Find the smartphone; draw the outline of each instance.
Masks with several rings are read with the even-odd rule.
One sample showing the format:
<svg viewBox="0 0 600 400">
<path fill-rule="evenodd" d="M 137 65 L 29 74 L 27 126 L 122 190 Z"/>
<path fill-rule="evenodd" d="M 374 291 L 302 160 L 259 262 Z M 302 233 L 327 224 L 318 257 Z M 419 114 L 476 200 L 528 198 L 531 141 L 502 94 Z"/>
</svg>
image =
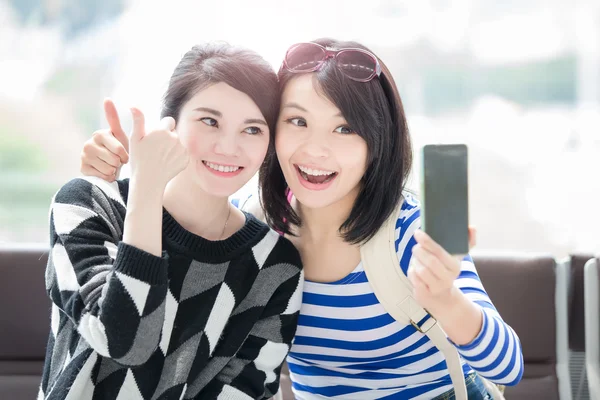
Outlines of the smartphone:
<svg viewBox="0 0 600 400">
<path fill-rule="evenodd" d="M 441 144 L 437 145 L 425 145 L 422 150 L 421 193 L 422 210 L 421 208 L 422 229 L 448 252 L 453 255 L 466 255 L 469 251 L 468 214 L 468 147 L 463 144 Z"/>
</svg>

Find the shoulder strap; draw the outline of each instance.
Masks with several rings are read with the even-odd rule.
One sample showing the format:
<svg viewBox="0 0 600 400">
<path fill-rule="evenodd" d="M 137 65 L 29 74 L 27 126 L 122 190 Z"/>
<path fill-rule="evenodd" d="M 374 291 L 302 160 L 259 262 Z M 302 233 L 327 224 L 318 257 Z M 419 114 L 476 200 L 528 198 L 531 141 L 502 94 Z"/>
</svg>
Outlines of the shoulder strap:
<svg viewBox="0 0 600 400">
<path fill-rule="evenodd" d="M 402 200 L 399 205 L 371 240 L 361 246 L 361 258 L 365 272 L 377 298 L 387 312 L 396 320 L 408 324 L 412 324 L 418 331 L 427 336 L 445 357 L 457 400 L 467 400 L 466 385 L 459 355 L 456 349 L 449 341 L 445 333 L 435 319 L 415 301 L 412 295 L 412 285 L 401 269 L 395 246 L 396 232 L 396 223 L 401 210 Z M 428 316 L 430 317 L 423 321 Z"/>
</svg>

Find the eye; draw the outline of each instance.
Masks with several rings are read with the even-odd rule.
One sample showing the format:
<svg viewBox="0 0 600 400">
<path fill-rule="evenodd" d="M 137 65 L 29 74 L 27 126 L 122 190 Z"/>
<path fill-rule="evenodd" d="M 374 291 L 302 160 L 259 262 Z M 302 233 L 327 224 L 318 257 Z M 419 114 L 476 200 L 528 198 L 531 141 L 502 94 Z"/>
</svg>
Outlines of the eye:
<svg viewBox="0 0 600 400">
<path fill-rule="evenodd" d="M 286 120 L 286 122 L 299 127 L 305 127 L 307 126 L 306 122 L 303 118 L 297 117 L 293 118 L 291 118 Z"/>
<path fill-rule="evenodd" d="M 218 127 L 218 121 L 213 118 L 207 117 L 203 118 L 201 118 L 200 121 L 209 126 L 216 127 Z"/>
<path fill-rule="evenodd" d="M 247 128 L 243 131 L 251 135 L 258 135 L 264 132 L 260 129 L 261 128 L 254 126 L 252 126 Z"/>
<path fill-rule="evenodd" d="M 333 131 L 343 134 L 350 134 L 355 133 L 349 126 L 345 125 L 341 126 L 340 126 Z"/>
</svg>

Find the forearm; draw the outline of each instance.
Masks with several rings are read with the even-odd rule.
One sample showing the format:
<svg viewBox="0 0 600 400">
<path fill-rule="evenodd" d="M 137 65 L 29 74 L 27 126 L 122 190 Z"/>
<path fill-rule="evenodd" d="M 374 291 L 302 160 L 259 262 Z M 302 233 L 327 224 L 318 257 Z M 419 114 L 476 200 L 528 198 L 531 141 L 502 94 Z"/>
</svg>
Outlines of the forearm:
<svg viewBox="0 0 600 400">
<path fill-rule="evenodd" d="M 468 298 L 460 289 L 456 288 L 451 301 L 444 305 L 434 309 L 429 310 L 438 321 L 450 339 L 457 347 L 460 354 L 475 371 L 496 383 L 507 385 L 515 385 L 520 381 L 523 371 L 522 352 L 518 338 L 515 333 L 499 316 L 495 310 L 483 308 Z M 502 351 L 493 350 L 499 348 L 506 349 Z M 493 347 L 489 346 L 493 341 Z"/>
<path fill-rule="evenodd" d="M 464 360 L 479 374 L 495 383 L 512 386 L 517 384 L 521 379 L 523 372 L 523 362 L 521 345 L 517 335 L 511 327 L 504 322 L 495 310 L 487 307 L 482 309 L 483 325 L 480 334 L 471 342 L 462 346 L 457 346 L 458 351 Z"/>
<path fill-rule="evenodd" d="M 148 179 L 133 177 L 130 182 L 129 194 L 127 204 L 127 211 L 124 226 L 123 242 L 154 255 L 160 257 L 162 253 L 162 226 L 163 210 L 162 212 L 164 187 L 161 185 L 154 184 Z"/>
<path fill-rule="evenodd" d="M 85 340 L 100 354 L 128 365 L 137 365 L 144 362 L 152 353 L 154 344 L 158 345 L 164 316 L 164 300 L 167 290 L 167 272 L 166 259 L 154 256 L 124 243 L 119 243 L 125 215 L 117 185 L 100 187 L 83 179 L 74 179 L 58 191 L 52 204 L 50 222 L 50 239 L 51 251 L 46 272 L 46 288 L 52 302 L 71 320 Z M 144 291 L 144 286 L 153 288 Z"/>
<path fill-rule="evenodd" d="M 454 343 L 458 345 L 463 345 L 472 342 L 481 331 L 483 321 L 483 317 L 481 307 L 466 297 L 460 289 L 454 287 L 449 301 L 428 310 L 437 320 L 446 333 L 449 339 Z"/>
<path fill-rule="evenodd" d="M 168 286 L 166 260 L 152 255 L 124 243 L 120 243 L 114 265 L 106 280 L 102 285 L 102 292 L 96 300 L 89 298 L 82 305 L 80 299 L 86 299 L 85 294 L 97 287 L 102 281 L 96 280 L 83 287 L 77 295 L 72 296 L 73 301 L 67 309 L 69 314 L 76 315 L 77 310 L 85 310 L 79 319 L 77 328 L 84 338 L 102 355 L 125 365 L 140 365 L 147 361 L 159 344 L 166 311 L 165 300 Z"/>
</svg>

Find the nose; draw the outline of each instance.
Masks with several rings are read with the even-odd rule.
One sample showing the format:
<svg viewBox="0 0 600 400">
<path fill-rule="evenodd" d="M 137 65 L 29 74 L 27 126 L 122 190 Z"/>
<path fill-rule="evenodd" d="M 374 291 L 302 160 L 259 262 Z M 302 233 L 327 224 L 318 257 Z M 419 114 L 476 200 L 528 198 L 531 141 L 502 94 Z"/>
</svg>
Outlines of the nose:
<svg viewBox="0 0 600 400">
<path fill-rule="evenodd" d="M 238 135 L 234 132 L 220 132 L 215 140 L 214 147 L 213 151 L 217 154 L 225 156 L 239 156 L 239 150 Z"/>
<path fill-rule="evenodd" d="M 311 129 L 306 136 L 306 139 L 303 144 L 303 151 L 308 157 L 313 158 L 324 158 L 328 157 L 330 150 L 330 146 L 328 140 L 328 136 L 326 131 L 322 129 Z"/>
</svg>

